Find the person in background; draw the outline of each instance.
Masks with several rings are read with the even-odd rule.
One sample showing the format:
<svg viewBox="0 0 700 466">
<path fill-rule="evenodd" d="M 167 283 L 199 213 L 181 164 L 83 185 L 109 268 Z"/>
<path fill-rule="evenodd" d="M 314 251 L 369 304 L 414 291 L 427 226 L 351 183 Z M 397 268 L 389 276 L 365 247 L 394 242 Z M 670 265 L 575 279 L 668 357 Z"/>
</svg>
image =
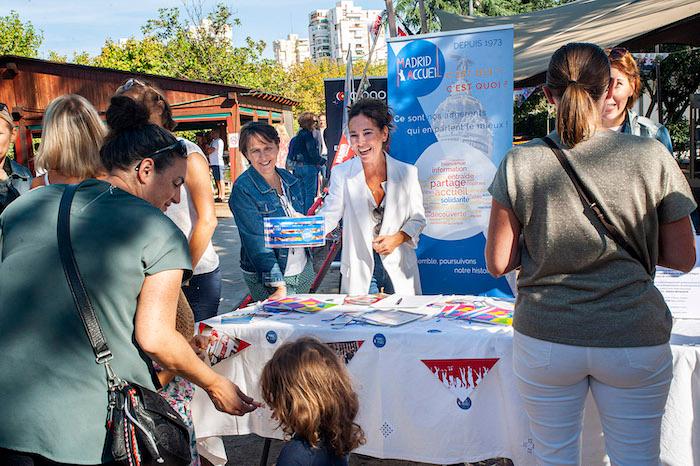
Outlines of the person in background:
<svg viewBox="0 0 700 466">
<path fill-rule="evenodd" d="M 304 112 L 298 117 L 298 121 L 300 128 L 297 134 L 290 143 L 288 159 L 293 174 L 300 180 L 303 196 L 302 213 L 306 214 L 313 204 L 318 191 L 318 181 L 319 167 L 323 164 L 320 152 L 319 147 L 313 132 L 318 120 L 316 116 L 310 112 Z"/>
<path fill-rule="evenodd" d="M 210 135 L 211 141 L 205 149 L 208 155 L 210 168 L 214 179 L 216 190 L 216 195 L 215 202 L 223 202 L 225 194 L 223 186 L 223 178 L 225 169 L 224 152 L 224 143 L 220 136 L 220 129 L 216 128 L 211 131 Z"/>
<path fill-rule="evenodd" d="M 514 317 L 513 362 L 518 387 L 531 425 L 538 465 L 579 464 L 584 403 L 590 390 L 600 413 L 607 452 L 613 465 L 659 465 L 661 423 L 673 373 L 673 360 L 669 342 L 673 318 L 653 279 L 656 264 L 685 272 L 695 264 L 695 244 L 688 215 L 696 207 L 688 183 L 671 154 L 657 140 L 604 130 L 600 118 L 616 88 L 606 53 L 595 44 L 571 43 L 559 48 L 552 56 L 546 75 L 545 96 L 557 109 L 557 130 L 549 135 L 549 142 L 539 138 L 508 151 L 489 189 L 493 199 L 485 253 L 488 270 L 498 277 L 520 266 Z M 558 145 L 583 184 L 595 194 L 599 206 L 616 226 L 629 247 L 620 246 L 582 202 L 574 185 L 554 154 Z"/>
<path fill-rule="evenodd" d="M 421 294 L 421 288 L 415 249 L 421 232 L 426 224 L 422 194 L 416 167 L 396 159 L 385 152 L 393 126 L 391 113 L 383 101 L 376 99 L 360 99 L 349 110 L 349 129 L 351 146 L 357 156 L 333 168 L 329 186 L 329 193 L 319 214 L 324 216 L 326 234 L 330 233 L 343 219 L 341 267 L 341 293 L 360 295 L 383 292 L 410 295 Z"/>
<path fill-rule="evenodd" d="M 263 398 L 272 411 L 274 417 L 280 424 L 285 434 L 292 437 L 283 447 L 276 462 L 277 466 L 348 466 L 348 453 L 365 443 L 364 433 L 355 420 L 359 407 L 358 395 L 353 390 L 349 374 L 344 364 L 333 350 L 323 343 L 313 338 L 305 337 L 281 346 L 263 368 L 260 383 Z"/>
<path fill-rule="evenodd" d="M 659 141 L 673 154 L 672 140 L 666 127 L 636 113 L 631 109 L 639 97 L 642 89 L 642 84 L 639 70 L 636 60 L 629 51 L 620 47 L 616 47 L 607 51 L 611 66 L 611 75 L 614 80 L 612 95 L 607 99 L 602 115 L 603 127 L 626 134 L 632 134 L 638 136 L 654 138 Z"/>
<path fill-rule="evenodd" d="M 285 125 L 279 123 L 274 125 L 273 126 L 279 135 L 280 141 L 279 146 L 280 148 L 276 162 L 276 166 L 281 169 L 286 169 L 287 163 L 287 159 L 289 150 L 290 138 Z"/>
<path fill-rule="evenodd" d="M 322 113 L 318 115 L 316 126 L 313 133 L 318 145 L 320 154 L 322 159 L 319 165 L 321 181 L 326 178 L 326 172 L 328 157 L 328 151 L 325 140 L 326 122 L 326 115 Z"/>
<path fill-rule="evenodd" d="M 234 184 L 229 204 L 237 225 L 241 243 L 240 261 L 244 279 L 254 300 L 275 299 L 283 298 L 288 294 L 308 293 L 314 276 L 311 256 L 307 248 L 269 248 L 265 246 L 264 221 L 265 217 L 281 217 L 300 216 L 303 209 L 303 198 L 299 179 L 275 165 L 279 151 L 279 136 L 273 127 L 266 123 L 258 122 L 248 122 L 240 129 L 239 148 L 250 164 L 249 168 L 240 175 Z"/>
<path fill-rule="evenodd" d="M 183 232 L 188 240 L 193 269 L 193 275 L 183 287 L 183 291 L 194 313 L 195 321 L 201 321 L 217 315 L 221 294 L 221 273 L 219 267 L 219 257 L 212 244 L 212 238 L 218 223 L 215 211 L 214 201 L 211 195 L 211 186 L 207 158 L 199 146 L 183 138 L 177 138 L 186 146 L 188 154 L 187 163 L 187 175 L 181 189 L 179 203 L 170 205 L 165 213 Z M 176 125 L 172 117 L 172 110 L 162 91 L 150 83 L 131 78 L 117 90 L 116 95 L 125 95 L 145 105 L 149 110 L 151 122 L 172 132 Z"/>
<path fill-rule="evenodd" d="M 11 142 L 17 138 L 17 130 L 8 108 L 6 104 L 0 102 L 0 214 L 12 202 L 30 189 L 32 181 L 32 176 L 30 170 L 11 159 L 8 155 Z"/>
<path fill-rule="evenodd" d="M 126 96 L 114 96 L 105 115 L 110 129 L 99 155 L 108 175 L 102 180 L 89 179 L 81 183 L 73 201 L 71 216 L 71 241 L 76 260 L 96 314 L 114 358 L 111 362 L 116 374 L 151 390 L 156 390 L 152 361 L 203 388 L 218 409 L 237 416 L 250 412 L 260 406 L 224 376 L 218 374 L 199 359 L 184 337 L 176 331 L 176 305 L 183 275 L 189 275 L 191 260 L 186 239 L 180 230 L 161 213 L 178 200 L 187 169 L 186 148 L 167 131 L 149 122 L 149 110 Z M 12 338 L 0 339 L 0 457 L 0 465 L 114 464 L 105 420 L 108 414 L 107 379 L 104 368 L 97 363 L 65 278 L 59 257 L 56 231 L 59 203 L 67 184 L 54 184 L 27 192 L 0 214 L 0 303 L 0 329 L 14 329 Z"/>
<path fill-rule="evenodd" d="M 91 103 L 81 96 L 72 93 L 55 98 L 47 107 L 42 122 L 42 137 L 35 163 L 37 169 L 43 170 L 43 175 L 33 179 L 32 188 L 54 184 L 71 184 L 80 182 L 86 179 L 104 177 L 106 173 L 101 161 L 99 151 L 106 133 L 105 127 Z"/>
</svg>

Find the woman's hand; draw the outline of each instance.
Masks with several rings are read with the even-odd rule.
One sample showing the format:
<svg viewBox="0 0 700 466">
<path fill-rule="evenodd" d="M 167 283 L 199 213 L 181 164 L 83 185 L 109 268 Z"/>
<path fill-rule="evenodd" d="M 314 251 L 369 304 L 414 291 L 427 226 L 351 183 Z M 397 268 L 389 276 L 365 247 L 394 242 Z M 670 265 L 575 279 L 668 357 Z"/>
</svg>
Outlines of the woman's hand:
<svg viewBox="0 0 700 466">
<path fill-rule="evenodd" d="M 380 235 L 372 242 L 373 248 L 378 254 L 383 255 L 388 255 L 392 253 L 396 248 L 406 241 L 410 239 L 406 233 L 400 231 L 396 233 L 391 235 Z"/>
<path fill-rule="evenodd" d="M 233 415 L 240 416 L 253 411 L 263 405 L 255 401 L 250 397 L 243 393 L 238 387 L 225 377 L 218 375 L 214 382 L 205 389 L 217 410 Z"/>
<path fill-rule="evenodd" d="M 287 295 L 287 290 L 286 285 L 282 285 L 278 287 L 277 286 L 274 292 L 267 298 L 270 300 L 277 300 L 285 298 Z"/>
</svg>

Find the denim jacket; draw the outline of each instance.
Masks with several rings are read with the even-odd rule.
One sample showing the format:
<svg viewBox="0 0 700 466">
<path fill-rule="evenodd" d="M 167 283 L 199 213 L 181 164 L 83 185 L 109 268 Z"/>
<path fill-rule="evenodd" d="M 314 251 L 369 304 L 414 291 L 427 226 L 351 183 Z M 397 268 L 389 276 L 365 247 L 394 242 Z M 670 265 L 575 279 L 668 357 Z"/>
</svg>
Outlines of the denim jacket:
<svg viewBox="0 0 700 466">
<path fill-rule="evenodd" d="M 229 206 L 234 216 L 241 240 L 241 251 L 240 258 L 241 268 L 244 272 L 255 273 L 263 284 L 270 287 L 275 287 L 284 284 L 284 272 L 287 264 L 288 250 L 284 248 L 266 248 L 264 242 L 264 231 L 263 222 L 265 217 L 283 217 L 287 215 L 282 207 L 277 193 L 254 168 L 250 167 L 236 179 L 229 201 Z M 298 179 L 284 169 L 275 168 L 280 177 L 287 195 L 294 209 L 300 213 L 303 208 L 303 203 L 301 187 Z"/>
<path fill-rule="evenodd" d="M 673 153 L 672 141 L 668 129 L 663 125 L 655 123 L 651 120 L 645 117 L 640 116 L 636 113 L 628 109 L 628 111 L 621 129 L 621 133 L 631 134 L 644 137 L 654 138 L 666 146 L 666 147 L 672 155 Z"/>
<path fill-rule="evenodd" d="M 32 176 L 29 169 L 9 158 L 5 158 L 3 168 L 8 176 L 7 180 L 0 182 L 0 213 L 15 199 L 20 195 L 24 194 L 31 188 Z"/>
</svg>

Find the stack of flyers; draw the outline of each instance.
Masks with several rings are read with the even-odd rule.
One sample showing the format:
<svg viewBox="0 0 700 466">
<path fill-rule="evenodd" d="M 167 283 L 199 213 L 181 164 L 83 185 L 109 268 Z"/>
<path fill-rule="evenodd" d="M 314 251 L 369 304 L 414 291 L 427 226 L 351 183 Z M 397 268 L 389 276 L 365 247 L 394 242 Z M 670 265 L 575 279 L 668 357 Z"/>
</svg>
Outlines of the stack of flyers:
<svg viewBox="0 0 700 466">
<path fill-rule="evenodd" d="M 262 310 L 273 313 L 287 312 L 314 313 L 331 308 L 338 304 L 332 303 L 324 302 L 314 298 L 302 298 L 291 296 L 282 299 L 264 302 L 262 305 Z"/>
<path fill-rule="evenodd" d="M 351 296 L 347 296 L 344 301 L 344 304 L 349 305 L 353 305 L 368 306 L 377 302 L 387 297 L 387 295 L 383 293 L 379 293 L 377 294 L 363 295 Z"/>
<path fill-rule="evenodd" d="M 362 314 L 356 317 L 356 320 L 373 325 L 384 326 L 399 326 L 420 319 L 425 315 L 398 309 L 377 309 Z"/>
<path fill-rule="evenodd" d="M 467 318 L 470 322 L 512 326 L 514 308 L 514 304 L 513 300 L 490 298 L 484 298 L 475 301 L 477 309 L 468 315 Z"/>
</svg>

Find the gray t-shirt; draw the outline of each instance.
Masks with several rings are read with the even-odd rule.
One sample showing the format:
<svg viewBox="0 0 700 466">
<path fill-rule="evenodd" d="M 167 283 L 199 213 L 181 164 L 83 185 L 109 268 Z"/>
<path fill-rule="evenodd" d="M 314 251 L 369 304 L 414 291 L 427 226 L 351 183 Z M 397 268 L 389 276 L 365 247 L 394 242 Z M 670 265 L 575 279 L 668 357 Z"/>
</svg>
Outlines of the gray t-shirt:
<svg viewBox="0 0 700 466">
<path fill-rule="evenodd" d="M 30 191 L 8 207 L 0 218 L 0 358 L 0 447 L 38 454 L 61 463 L 96 464 L 111 461 L 111 455 L 106 447 L 107 385 L 104 367 L 98 365 L 70 293 L 60 261 L 56 236 L 58 204 L 65 185 L 51 185 Z M 76 259 L 102 329 L 114 358 L 111 363 L 118 376 L 154 390 L 151 361 L 135 344 L 134 320 L 138 299 L 145 277 L 165 270 L 182 269 L 190 271 L 191 263 L 187 241 L 181 231 L 153 205 L 103 181 L 87 180 L 76 193 L 71 212 L 71 238 Z"/>
<path fill-rule="evenodd" d="M 513 211 L 521 224 L 523 240 L 514 326 L 517 331 L 534 338 L 570 345 L 604 347 L 631 347 L 663 344 L 669 340 L 672 322 L 668 308 L 645 268 L 604 233 L 604 229 L 584 208 L 573 185 L 550 148 L 540 138 L 510 150 L 502 162 L 489 191 L 495 200 Z M 688 183 L 670 153 L 656 140 L 601 130 L 588 140 L 565 152 L 573 168 L 630 244 L 653 266 L 658 260 L 659 225 L 679 220 L 694 210 L 695 204 Z M 550 137 L 562 147 L 558 135 L 553 132 Z"/>
</svg>

